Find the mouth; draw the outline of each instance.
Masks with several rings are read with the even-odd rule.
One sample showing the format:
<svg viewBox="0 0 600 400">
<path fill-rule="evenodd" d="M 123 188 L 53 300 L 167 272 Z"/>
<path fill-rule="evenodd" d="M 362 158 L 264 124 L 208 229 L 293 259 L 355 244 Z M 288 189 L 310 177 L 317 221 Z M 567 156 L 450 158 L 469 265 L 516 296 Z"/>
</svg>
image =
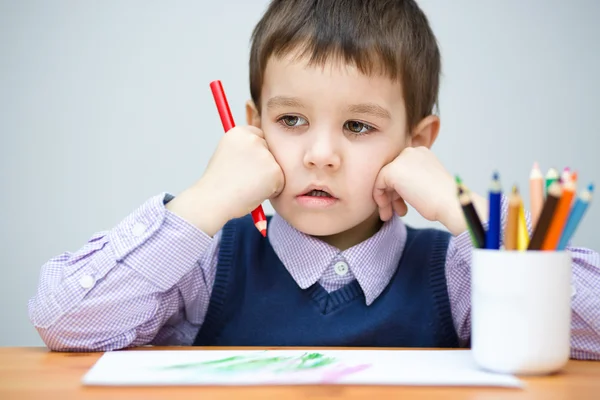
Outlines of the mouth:
<svg viewBox="0 0 600 400">
<path fill-rule="evenodd" d="M 298 196 L 301 197 L 307 197 L 326 198 L 330 198 L 334 199 L 336 198 L 332 193 L 332 192 L 328 187 L 324 186 L 315 186 L 311 185 L 303 191 L 304 192 Z"/>
<path fill-rule="evenodd" d="M 304 208 L 311 209 L 327 209 L 336 205 L 340 201 L 335 196 L 330 189 L 325 186 L 309 186 L 301 194 L 297 196 L 297 203 Z"/>
<path fill-rule="evenodd" d="M 317 197 L 324 197 L 331 198 L 334 196 L 331 196 L 328 192 L 320 190 L 313 190 L 311 191 L 306 193 L 302 196 Z"/>
</svg>

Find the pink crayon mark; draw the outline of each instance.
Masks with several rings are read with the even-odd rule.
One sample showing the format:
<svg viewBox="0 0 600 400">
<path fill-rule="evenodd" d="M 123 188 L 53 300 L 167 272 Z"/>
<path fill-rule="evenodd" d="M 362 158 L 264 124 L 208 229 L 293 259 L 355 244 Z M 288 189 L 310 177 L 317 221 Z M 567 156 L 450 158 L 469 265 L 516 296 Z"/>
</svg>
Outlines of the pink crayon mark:
<svg viewBox="0 0 600 400">
<path fill-rule="evenodd" d="M 333 383 L 339 380 L 344 377 L 367 369 L 371 367 L 371 364 L 363 364 L 349 367 L 343 367 L 340 369 L 335 369 L 324 373 L 322 379 L 322 383 Z"/>
</svg>

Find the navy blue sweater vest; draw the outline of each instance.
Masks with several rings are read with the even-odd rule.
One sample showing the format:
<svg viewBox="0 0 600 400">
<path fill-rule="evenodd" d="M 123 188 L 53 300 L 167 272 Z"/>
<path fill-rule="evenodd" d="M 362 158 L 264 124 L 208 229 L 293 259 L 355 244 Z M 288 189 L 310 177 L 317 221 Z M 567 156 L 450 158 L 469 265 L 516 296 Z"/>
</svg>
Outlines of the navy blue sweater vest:
<svg viewBox="0 0 600 400">
<path fill-rule="evenodd" d="M 215 281 L 205 320 L 193 345 L 210 346 L 356 346 L 381 347 L 458 347 L 458 339 L 453 325 L 445 277 L 445 260 L 449 237 L 449 233 L 431 229 L 415 229 L 408 227 L 408 238 L 397 271 L 386 288 L 370 306 L 366 305 L 364 295 L 356 280 L 329 294 L 317 283 L 304 290 L 299 287 L 277 256 L 269 242 L 254 227 L 251 218 L 247 216 L 227 223 L 223 229 Z"/>
</svg>

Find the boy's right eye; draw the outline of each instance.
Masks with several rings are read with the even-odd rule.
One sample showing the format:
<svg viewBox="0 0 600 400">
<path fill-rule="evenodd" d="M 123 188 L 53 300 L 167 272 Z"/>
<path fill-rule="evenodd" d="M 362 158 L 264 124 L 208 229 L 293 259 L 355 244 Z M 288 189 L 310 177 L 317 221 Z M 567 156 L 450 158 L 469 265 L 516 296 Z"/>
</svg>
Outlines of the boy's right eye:
<svg viewBox="0 0 600 400">
<path fill-rule="evenodd" d="M 306 124 L 306 120 L 300 117 L 296 116 L 288 115 L 286 115 L 281 117 L 278 121 L 282 123 L 283 123 L 284 127 L 294 127 Z"/>
</svg>

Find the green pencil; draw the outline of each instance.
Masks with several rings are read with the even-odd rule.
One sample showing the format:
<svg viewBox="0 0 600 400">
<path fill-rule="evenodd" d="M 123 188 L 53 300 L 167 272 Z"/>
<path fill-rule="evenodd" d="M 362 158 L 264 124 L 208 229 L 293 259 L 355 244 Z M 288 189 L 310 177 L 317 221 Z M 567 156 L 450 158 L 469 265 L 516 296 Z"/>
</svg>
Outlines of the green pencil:
<svg viewBox="0 0 600 400">
<path fill-rule="evenodd" d="M 545 194 L 547 195 L 548 190 L 552 183 L 558 181 L 559 179 L 559 175 L 558 171 L 554 168 L 550 168 L 547 173 L 545 179 Z"/>
</svg>

